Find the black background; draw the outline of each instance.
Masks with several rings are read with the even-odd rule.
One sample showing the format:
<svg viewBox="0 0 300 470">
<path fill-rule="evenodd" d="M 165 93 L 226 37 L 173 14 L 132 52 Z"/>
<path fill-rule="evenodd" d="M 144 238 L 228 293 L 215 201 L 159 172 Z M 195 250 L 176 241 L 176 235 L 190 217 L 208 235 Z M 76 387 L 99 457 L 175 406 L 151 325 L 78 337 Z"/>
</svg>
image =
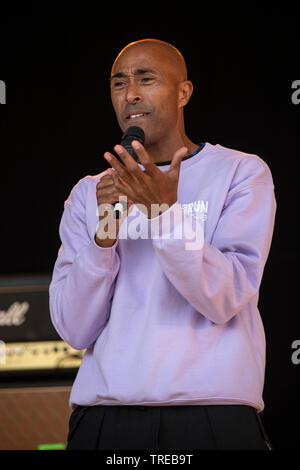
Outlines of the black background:
<svg viewBox="0 0 300 470">
<path fill-rule="evenodd" d="M 258 155 L 266 161 L 273 174 L 277 204 L 276 226 L 269 259 L 266 266 L 260 294 L 260 309 L 267 336 L 267 363 L 264 397 L 265 403 L 264 424 L 276 449 L 295 449 L 299 441 L 298 423 L 300 418 L 299 391 L 300 364 L 295 366 L 291 360 L 293 341 L 300 338 L 297 273 L 299 262 L 298 236 L 297 169 L 299 154 L 299 120 L 300 106 L 292 103 L 292 82 L 299 78 L 299 21 L 293 6 L 278 6 L 266 7 L 253 3 L 229 9 L 227 4 L 222 7 L 204 7 L 201 2 L 186 4 L 165 4 L 164 12 L 159 4 L 146 6 L 131 3 L 113 4 L 109 7 L 76 6 L 68 1 L 57 5 L 51 2 L 31 3 L 9 6 L 1 5 L 0 22 L 0 79 L 6 82 L 7 104 L 0 107 L 1 201 L 1 274 L 51 273 L 59 246 L 58 228 L 64 201 L 78 180 L 88 174 L 96 174 L 108 167 L 103 157 L 104 151 L 111 150 L 121 136 L 110 101 L 108 77 L 114 58 L 127 43 L 150 36 L 174 44 L 185 56 L 194 92 L 185 114 L 187 135 L 195 142 L 206 141 Z"/>
</svg>

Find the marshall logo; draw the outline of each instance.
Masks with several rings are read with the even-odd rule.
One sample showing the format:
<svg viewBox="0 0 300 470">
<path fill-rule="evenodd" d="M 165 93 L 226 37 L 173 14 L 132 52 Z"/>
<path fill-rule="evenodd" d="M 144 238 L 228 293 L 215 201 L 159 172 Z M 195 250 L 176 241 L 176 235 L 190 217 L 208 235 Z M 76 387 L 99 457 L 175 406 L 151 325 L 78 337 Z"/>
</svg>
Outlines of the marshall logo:
<svg viewBox="0 0 300 470">
<path fill-rule="evenodd" d="M 3 326 L 18 326 L 25 322 L 25 315 L 29 309 L 29 303 L 27 302 L 15 302 L 10 305 L 10 306 L 7 311 L 3 310 L 0 310 L 0 327 Z"/>
</svg>

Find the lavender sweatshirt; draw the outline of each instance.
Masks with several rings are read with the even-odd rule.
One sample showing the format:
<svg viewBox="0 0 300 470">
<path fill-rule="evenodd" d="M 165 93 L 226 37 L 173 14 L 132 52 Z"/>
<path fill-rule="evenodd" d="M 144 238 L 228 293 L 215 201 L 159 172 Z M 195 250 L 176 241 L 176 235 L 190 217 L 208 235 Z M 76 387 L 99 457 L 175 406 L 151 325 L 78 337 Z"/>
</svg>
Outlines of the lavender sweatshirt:
<svg viewBox="0 0 300 470">
<path fill-rule="evenodd" d="M 165 405 L 241 404 L 253 406 L 260 411 L 264 408 L 263 393 L 265 366 L 265 334 L 258 307 L 259 289 L 272 238 L 276 208 L 272 177 L 268 165 L 258 156 L 207 143 L 200 152 L 181 163 L 177 201 L 161 215 L 150 219 L 134 205 L 122 224 L 116 243 L 110 248 L 100 248 L 93 239 L 99 222 L 96 195 L 96 184 L 106 172 L 81 179 L 73 189 L 65 203 L 60 226 L 61 245 L 54 268 L 50 289 L 50 311 L 53 324 L 61 338 L 76 349 L 87 349 L 71 391 L 70 405 Z M 162 172 L 170 169 L 168 164 L 158 166 Z"/>
</svg>

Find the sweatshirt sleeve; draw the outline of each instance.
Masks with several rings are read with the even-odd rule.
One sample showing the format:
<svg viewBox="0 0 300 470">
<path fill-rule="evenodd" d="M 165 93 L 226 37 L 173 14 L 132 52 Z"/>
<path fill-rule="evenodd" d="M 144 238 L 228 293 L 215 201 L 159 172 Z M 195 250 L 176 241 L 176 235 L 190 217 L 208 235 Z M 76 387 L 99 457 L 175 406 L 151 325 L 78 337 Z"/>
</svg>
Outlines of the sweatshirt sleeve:
<svg viewBox="0 0 300 470">
<path fill-rule="evenodd" d="M 73 189 L 69 197 L 65 202 L 59 230 L 61 243 L 54 269 L 49 291 L 50 309 L 51 320 L 59 335 L 69 344 L 76 349 L 84 349 L 90 346 L 101 333 L 109 317 L 111 300 L 113 295 L 114 282 L 120 268 L 120 260 L 116 248 L 118 241 L 111 247 L 103 248 L 98 246 L 89 234 L 86 222 L 86 207 L 87 179 L 83 178 Z"/>
<path fill-rule="evenodd" d="M 258 293 L 265 265 L 271 245 L 276 209 L 276 203 L 272 178 L 269 168 L 258 156 L 251 156 L 242 163 L 231 185 L 209 244 L 205 239 L 203 223 L 184 213 L 178 201 L 159 216 L 150 220 L 153 245 L 164 274 L 183 297 L 192 304 L 197 311 L 216 324 L 224 324 L 245 307 L 248 302 Z"/>
</svg>

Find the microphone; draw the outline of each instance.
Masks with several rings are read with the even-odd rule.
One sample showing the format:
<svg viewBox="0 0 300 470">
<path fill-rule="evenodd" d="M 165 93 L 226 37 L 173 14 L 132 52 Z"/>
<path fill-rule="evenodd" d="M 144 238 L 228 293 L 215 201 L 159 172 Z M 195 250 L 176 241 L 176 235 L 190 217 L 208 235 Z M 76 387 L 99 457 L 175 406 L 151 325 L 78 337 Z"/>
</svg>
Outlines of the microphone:
<svg viewBox="0 0 300 470">
<path fill-rule="evenodd" d="M 145 134 L 142 128 L 135 126 L 130 126 L 123 135 L 120 145 L 123 146 L 134 159 L 134 160 L 138 162 L 138 157 L 135 152 L 131 145 L 132 141 L 135 140 L 139 141 L 143 146 L 145 141 Z M 127 209 L 127 203 L 122 201 L 121 202 L 117 202 L 113 203 L 114 209 L 114 219 L 120 219 L 123 211 Z"/>
</svg>

